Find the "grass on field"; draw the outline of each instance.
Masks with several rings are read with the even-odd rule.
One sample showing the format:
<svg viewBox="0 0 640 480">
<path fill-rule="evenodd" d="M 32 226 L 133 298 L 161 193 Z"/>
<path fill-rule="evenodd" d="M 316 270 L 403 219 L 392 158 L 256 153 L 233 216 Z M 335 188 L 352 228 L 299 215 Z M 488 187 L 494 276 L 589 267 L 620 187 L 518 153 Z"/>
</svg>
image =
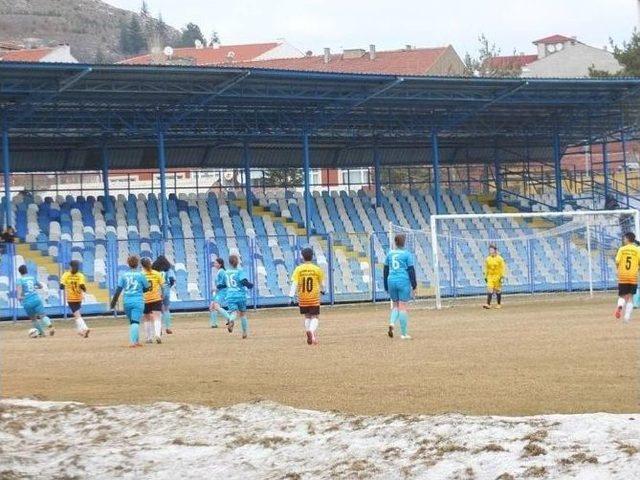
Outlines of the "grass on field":
<svg viewBox="0 0 640 480">
<path fill-rule="evenodd" d="M 55 338 L 27 339 L 28 322 L 0 326 L 2 397 L 30 397 L 49 400 L 79 401 L 94 404 L 146 403 L 168 401 L 222 406 L 264 398 L 295 407 L 366 414 L 459 412 L 470 414 L 522 415 L 543 413 L 638 412 L 638 342 L 640 314 L 630 326 L 612 319 L 615 295 L 600 296 L 592 299 L 580 294 L 559 299 L 541 297 L 505 298 L 505 309 L 483 311 L 475 301 L 436 311 L 415 306 L 410 318 L 411 342 L 386 337 L 388 304 L 322 308 L 319 347 L 306 346 L 300 319 L 295 309 L 250 311 L 251 338 L 241 341 L 239 330 L 230 335 L 223 329 L 209 329 L 207 313 L 175 317 L 175 334 L 167 337 L 162 345 L 147 345 L 140 349 L 127 349 L 127 322 L 123 319 L 88 319 L 92 334 L 86 341 L 76 336 L 71 323 L 59 322 Z"/>
</svg>

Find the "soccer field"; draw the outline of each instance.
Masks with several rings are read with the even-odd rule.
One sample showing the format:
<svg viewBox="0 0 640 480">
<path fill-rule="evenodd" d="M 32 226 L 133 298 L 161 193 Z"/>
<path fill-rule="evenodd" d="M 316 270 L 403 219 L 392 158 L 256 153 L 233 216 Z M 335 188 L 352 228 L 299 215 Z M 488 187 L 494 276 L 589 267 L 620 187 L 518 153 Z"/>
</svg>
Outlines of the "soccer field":
<svg viewBox="0 0 640 480">
<path fill-rule="evenodd" d="M 28 324 L 2 325 L 2 396 L 0 403 L 0 478 L 185 479 L 217 478 L 248 479 L 414 478 L 418 479 L 637 478 L 640 474 L 637 366 L 638 324 L 624 325 L 612 318 L 613 295 L 590 298 L 580 294 L 566 297 L 507 297 L 504 310 L 483 311 L 476 300 L 438 311 L 414 304 L 411 319 L 412 341 L 390 340 L 386 335 L 388 304 L 324 308 L 318 347 L 307 347 L 296 309 L 251 311 L 251 335 L 248 340 L 208 327 L 207 314 L 176 316 L 175 333 L 162 344 L 128 349 L 125 319 L 90 320 L 93 335 L 87 340 L 78 338 L 69 324 L 59 323 L 55 338 L 27 339 Z"/>
<path fill-rule="evenodd" d="M 526 415 L 550 413 L 638 412 L 638 322 L 626 326 L 612 318 L 614 295 L 603 295 L 590 299 L 584 294 L 562 297 L 506 297 L 505 309 L 485 311 L 472 301 L 438 311 L 414 305 L 409 326 L 414 340 L 389 339 L 386 335 L 388 304 L 329 307 L 322 309 L 319 347 L 306 346 L 300 319 L 295 309 L 263 310 L 249 313 L 251 337 L 243 342 L 238 331 L 231 335 L 224 329 L 209 329 L 207 313 L 175 317 L 175 335 L 165 337 L 165 343 L 132 350 L 127 346 L 127 324 L 125 318 L 88 320 L 93 332 L 88 340 L 77 338 L 70 323 L 59 322 L 55 338 L 27 339 L 28 324 L 2 325 L 2 395 L 6 398 L 31 398 L 101 404 L 141 404 L 161 401 L 190 403 L 218 407 L 262 399 L 300 408 L 361 414 L 432 414 L 450 412 L 479 415 Z"/>
</svg>

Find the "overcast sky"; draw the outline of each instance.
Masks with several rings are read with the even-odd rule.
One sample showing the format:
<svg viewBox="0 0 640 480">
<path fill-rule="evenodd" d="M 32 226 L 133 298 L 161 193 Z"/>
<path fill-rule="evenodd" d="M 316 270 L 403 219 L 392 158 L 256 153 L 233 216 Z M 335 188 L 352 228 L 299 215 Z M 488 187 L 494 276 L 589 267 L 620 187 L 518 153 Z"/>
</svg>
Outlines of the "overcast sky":
<svg viewBox="0 0 640 480">
<path fill-rule="evenodd" d="M 372 42 L 380 49 L 402 48 L 406 43 L 418 46 L 435 46 L 452 44 L 462 57 L 466 51 L 477 51 L 477 37 L 482 32 L 501 48 L 503 54 L 509 54 L 515 49 L 519 52 L 533 52 L 531 41 L 552 34 L 576 35 L 583 42 L 600 47 L 607 44 L 610 37 L 619 42 L 629 37 L 638 22 L 637 0 L 279 0 L 146 0 L 153 14 L 161 11 L 166 22 L 178 28 L 190 21 L 199 24 L 207 38 L 213 30 L 218 31 L 223 44 L 246 43 L 284 38 L 302 51 L 311 50 L 319 54 L 324 46 L 334 49 L 366 47 Z M 138 10 L 142 0 L 106 0 L 111 4 L 123 8 Z"/>
</svg>

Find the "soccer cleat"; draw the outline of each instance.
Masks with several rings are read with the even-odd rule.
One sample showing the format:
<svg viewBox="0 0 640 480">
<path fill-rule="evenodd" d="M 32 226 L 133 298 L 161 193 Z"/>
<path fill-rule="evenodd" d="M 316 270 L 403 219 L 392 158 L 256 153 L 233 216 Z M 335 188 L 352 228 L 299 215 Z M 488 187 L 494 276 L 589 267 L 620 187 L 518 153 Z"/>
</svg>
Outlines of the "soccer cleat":
<svg viewBox="0 0 640 480">
<path fill-rule="evenodd" d="M 230 320 L 227 325 L 227 329 L 229 333 L 232 333 L 233 331 L 235 322 L 232 320 Z"/>
<path fill-rule="evenodd" d="M 248 334 L 245 332 L 243 332 L 242 337 L 242 339 L 246 339 L 248 338 Z"/>
<path fill-rule="evenodd" d="M 491 306 L 487 304 L 486 304 L 482 306 L 482 308 L 487 310 L 491 309 Z"/>
<path fill-rule="evenodd" d="M 165 331 L 167 335 L 173 334 L 173 333 L 172 329 L 167 328 Z"/>
<path fill-rule="evenodd" d="M 212 330 L 213 329 L 215 329 L 219 328 L 217 324 L 213 325 L 211 325 Z"/>
<path fill-rule="evenodd" d="M 409 335 L 402 335 L 401 338 L 403 340 L 410 340 L 413 338 Z"/>
<path fill-rule="evenodd" d="M 614 312 L 614 315 L 616 319 L 620 319 L 621 317 L 623 308 L 620 306 L 618 306 Z"/>
<path fill-rule="evenodd" d="M 84 338 L 88 338 L 89 337 L 90 329 L 86 329 L 79 332 L 78 333 L 79 336 Z"/>
<path fill-rule="evenodd" d="M 314 333 L 313 336 L 313 345 L 316 345 L 316 347 L 319 343 L 319 339 L 317 333 Z"/>
<path fill-rule="evenodd" d="M 308 345 L 312 345 L 314 340 L 313 335 L 314 334 L 310 331 L 306 331 L 307 343 Z"/>
<path fill-rule="evenodd" d="M 55 329 L 52 324 L 51 326 L 48 327 L 48 332 L 49 336 L 54 336 L 55 334 Z"/>
<path fill-rule="evenodd" d="M 502 305 L 500 304 L 498 304 L 493 308 L 498 309 L 502 309 Z"/>
<path fill-rule="evenodd" d="M 150 338 L 148 339 L 147 339 L 145 343 L 150 344 L 154 343 L 152 342 L 154 341 Z"/>
<path fill-rule="evenodd" d="M 160 336 L 155 336 L 155 338 L 154 339 L 157 344 L 161 344 L 162 342 L 162 340 Z"/>
<path fill-rule="evenodd" d="M 389 325 L 388 330 L 388 336 L 391 338 L 395 337 L 394 336 L 394 327 L 393 325 Z"/>
</svg>

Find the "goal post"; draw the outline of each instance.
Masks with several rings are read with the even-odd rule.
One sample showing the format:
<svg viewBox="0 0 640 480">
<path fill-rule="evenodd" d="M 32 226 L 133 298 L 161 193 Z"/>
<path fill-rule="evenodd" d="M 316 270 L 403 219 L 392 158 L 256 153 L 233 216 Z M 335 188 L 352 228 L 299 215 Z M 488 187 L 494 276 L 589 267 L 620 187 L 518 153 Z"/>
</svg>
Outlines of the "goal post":
<svg viewBox="0 0 640 480">
<path fill-rule="evenodd" d="M 434 265 L 435 307 L 441 309 L 443 296 L 471 295 L 475 286 L 479 295 L 483 286 L 478 280 L 477 275 L 490 244 L 495 244 L 502 255 L 507 257 L 506 291 L 531 294 L 548 292 L 587 291 L 592 295 L 595 288 L 605 290 L 614 287 L 616 282 L 613 259 L 624 231 L 633 231 L 640 236 L 640 214 L 637 210 L 598 211 L 493 213 L 433 215 L 430 222 L 432 242 L 432 261 Z M 476 273 L 475 285 L 457 286 L 455 280 Z M 442 260 L 444 256 L 451 276 L 447 282 L 443 282 Z M 455 268 L 454 263 L 469 268 Z M 448 241 L 448 248 L 442 247 Z"/>
<path fill-rule="evenodd" d="M 423 285 L 421 298 L 433 298 L 436 308 L 442 308 L 443 298 L 452 299 L 484 295 L 486 288 L 483 268 L 489 245 L 495 244 L 508 265 L 502 290 L 507 293 L 535 294 L 561 292 L 586 292 L 591 296 L 595 290 L 613 289 L 617 283 L 614 260 L 623 232 L 632 231 L 640 238 L 640 211 L 630 210 L 496 213 L 432 215 L 428 227 L 418 230 L 390 224 L 389 241 L 390 246 L 396 233 L 404 233 L 407 237 L 407 248 L 415 254 L 419 286 Z"/>
</svg>

